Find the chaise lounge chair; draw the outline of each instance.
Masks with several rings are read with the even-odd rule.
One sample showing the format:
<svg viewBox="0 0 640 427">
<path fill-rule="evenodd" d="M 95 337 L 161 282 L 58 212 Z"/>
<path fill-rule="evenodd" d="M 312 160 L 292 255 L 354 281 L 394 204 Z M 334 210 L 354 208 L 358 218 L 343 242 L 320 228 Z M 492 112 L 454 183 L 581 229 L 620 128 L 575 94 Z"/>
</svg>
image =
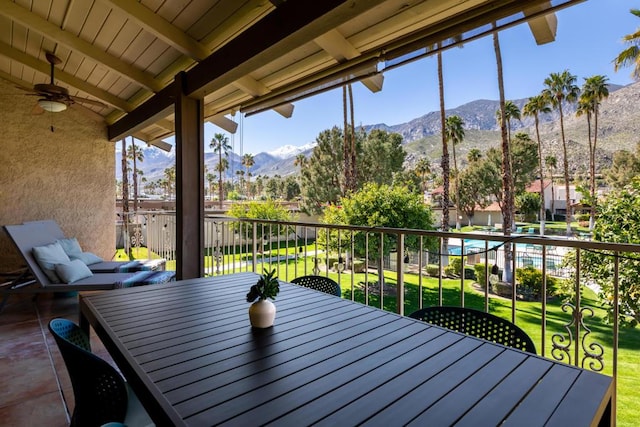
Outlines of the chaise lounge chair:
<svg viewBox="0 0 640 427">
<path fill-rule="evenodd" d="M 140 260 L 128 261 L 110 261 L 98 260 L 97 256 L 92 263 L 88 264 L 89 269 L 94 273 L 120 273 L 153 270 L 163 270 L 167 260 L 161 259 Z M 42 237 L 42 240 L 50 243 L 57 240 L 66 241 L 69 245 L 73 240 L 66 237 L 55 220 L 41 220 L 22 223 L 24 229 L 19 233 L 33 233 Z"/>
<path fill-rule="evenodd" d="M 25 275 L 11 282 L 3 284 L 0 290 L 4 298 L 0 304 L 0 312 L 11 293 L 64 293 L 78 291 L 106 290 L 153 284 L 160 284 L 175 280 L 175 271 L 157 271 L 151 270 L 132 272 L 106 273 L 94 273 L 80 260 L 62 259 L 59 264 L 52 260 L 60 250 L 48 233 L 38 234 L 38 230 L 41 226 L 40 222 L 17 225 L 5 225 L 4 229 L 11 239 L 22 256 L 27 266 L 30 277 Z M 42 268 L 43 260 L 45 260 L 48 268 Z M 67 255 L 62 251 L 62 256 Z M 40 264 L 36 258 L 40 258 Z"/>
</svg>

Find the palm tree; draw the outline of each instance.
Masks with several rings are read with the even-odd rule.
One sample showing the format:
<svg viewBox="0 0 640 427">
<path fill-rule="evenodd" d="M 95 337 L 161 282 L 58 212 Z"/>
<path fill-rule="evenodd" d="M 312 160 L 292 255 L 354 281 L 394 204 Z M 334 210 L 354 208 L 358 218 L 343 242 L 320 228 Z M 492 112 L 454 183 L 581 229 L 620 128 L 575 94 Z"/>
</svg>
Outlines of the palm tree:
<svg viewBox="0 0 640 427">
<path fill-rule="evenodd" d="M 511 147 L 512 140 L 511 135 L 511 125 L 512 119 L 521 120 L 521 112 L 517 105 L 510 100 L 506 100 L 504 109 L 506 122 L 507 126 L 507 139 L 510 146 Z M 511 194 L 515 199 L 515 186 L 513 174 L 513 158 L 510 154 L 509 158 L 512 182 L 511 180 Z M 500 109 L 496 113 L 496 119 L 498 124 L 501 125 L 502 121 L 502 115 Z M 515 229 L 515 207 L 512 213 L 512 218 L 513 220 L 512 229 Z M 512 151 L 510 148 L 510 152 Z"/>
<path fill-rule="evenodd" d="M 252 176 L 249 171 L 249 170 L 255 163 L 254 156 L 249 153 L 245 153 L 242 159 L 242 165 L 245 166 L 247 179 L 246 186 L 246 192 L 248 197 L 250 197 L 249 191 L 250 183 L 250 177 Z"/>
<path fill-rule="evenodd" d="M 126 138 L 122 138 L 121 158 L 122 178 L 122 208 L 123 214 L 122 235 L 125 248 L 130 258 L 133 259 L 128 237 L 129 211 L 129 194 L 128 169 Z"/>
<path fill-rule="evenodd" d="M 138 173 L 137 162 L 143 162 L 144 158 L 144 154 L 141 149 L 136 146 L 134 138 L 132 136 L 131 140 L 131 144 L 128 148 L 127 153 L 127 158 L 132 160 L 132 174 L 133 188 L 134 208 L 134 212 L 137 212 L 138 208 Z"/>
<path fill-rule="evenodd" d="M 444 96 L 443 67 L 441 47 L 441 42 L 437 46 L 438 50 L 437 57 L 439 99 L 441 126 L 442 150 L 441 166 L 443 177 L 442 213 L 442 231 L 448 231 L 449 225 L 449 193 L 450 179 L 449 181 L 450 168 L 448 146 L 446 135 L 446 122 Z"/>
<path fill-rule="evenodd" d="M 595 171 L 595 152 L 597 144 L 599 106 L 602 99 L 608 97 L 609 93 L 607 85 L 607 77 L 602 75 L 595 75 L 585 79 L 579 101 L 579 106 L 577 112 L 577 116 L 586 115 L 588 128 L 590 175 L 590 230 L 592 230 L 594 225 L 596 208 L 597 203 L 596 196 Z M 591 118 L 593 115 L 593 139 L 591 136 Z"/>
<path fill-rule="evenodd" d="M 426 189 L 427 178 L 431 172 L 430 163 L 428 159 L 423 157 L 419 159 L 416 165 L 415 170 L 420 178 L 422 191 L 424 196 Z"/>
<path fill-rule="evenodd" d="M 571 210 L 569 180 L 569 170 L 567 149 L 564 126 L 563 107 L 563 102 L 573 103 L 577 100 L 579 93 L 579 88 L 575 85 L 576 77 L 567 70 L 560 73 L 552 73 L 544 81 L 545 88 L 543 94 L 550 102 L 553 107 L 559 111 L 560 119 L 561 136 L 563 151 L 563 165 L 566 195 L 565 194 L 566 208 L 566 220 L 567 228 L 566 232 L 567 236 L 571 236 Z"/>
<path fill-rule="evenodd" d="M 482 154 L 480 150 L 477 148 L 473 148 L 471 149 L 470 149 L 467 155 L 467 159 L 469 163 L 474 163 L 478 161 L 482 158 Z"/>
<path fill-rule="evenodd" d="M 624 44 L 630 45 L 620 53 L 614 60 L 614 70 L 617 72 L 619 68 L 630 66 L 635 66 L 631 76 L 635 79 L 640 79 L 640 27 L 636 31 L 623 37 Z M 640 9 L 631 9 L 630 12 L 635 16 L 640 18 Z"/>
<path fill-rule="evenodd" d="M 229 167 L 229 163 L 227 158 L 222 158 L 216 166 L 215 168 L 219 175 L 218 186 L 219 199 L 221 198 L 219 197 L 224 197 L 224 183 L 222 179 L 222 175 Z M 220 208 L 221 209 L 222 209 L 221 205 L 223 204 L 219 202 Z"/>
<path fill-rule="evenodd" d="M 356 153 L 354 117 L 354 111 L 352 87 L 351 84 L 343 85 L 343 120 L 344 124 L 343 145 L 344 180 L 343 185 L 343 195 L 356 190 L 356 167 L 355 163 Z M 348 109 L 350 114 L 350 123 L 348 119 Z"/>
<path fill-rule="evenodd" d="M 464 126 L 464 122 L 462 118 L 456 115 L 445 118 L 445 139 L 452 142 L 452 150 L 454 162 L 454 177 L 456 200 L 456 205 L 458 204 L 459 198 L 458 170 L 455 146 L 463 141 L 465 134 L 463 126 Z M 459 214 L 456 217 L 456 228 L 460 229 Z"/>
<path fill-rule="evenodd" d="M 501 206 L 503 221 L 503 232 L 506 237 L 510 236 L 513 223 L 515 208 L 515 203 L 513 189 L 513 182 L 511 166 L 510 144 L 507 126 L 507 118 L 502 60 L 499 38 L 496 28 L 496 22 L 492 22 L 494 53 L 496 58 L 498 85 L 499 91 L 500 117 L 499 121 L 501 132 L 501 148 L 502 154 L 501 158 L 502 174 L 503 198 Z M 512 264 L 513 254 L 510 243 L 504 246 L 505 267 L 504 271 L 506 281 L 512 281 Z"/>
<path fill-rule="evenodd" d="M 523 115 L 534 118 L 535 127 L 538 149 L 539 170 L 540 190 L 540 228 L 540 235 L 545 235 L 545 208 L 544 185 L 544 177 L 543 164 L 542 147 L 539 130 L 539 115 L 545 113 L 550 113 L 551 110 L 545 97 L 541 95 L 537 95 L 529 98 L 528 102 L 523 106 Z"/>
<path fill-rule="evenodd" d="M 211 200 L 213 200 L 213 184 L 215 180 L 215 175 L 211 173 L 207 173 L 206 176 L 206 180 L 208 184 L 208 189 L 209 195 Z"/>
<path fill-rule="evenodd" d="M 551 184 L 551 192 L 552 196 L 551 205 L 551 216 L 553 221 L 555 221 L 555 198 L 554 175 L 556 171 L 557 167 L 557 159 L 554 155 L 549 155 L 545 157 L 545 163 L 549 173 Z"/>
<path fill-rule="evenodd" d="M 226 165 L 223 169 L 223 160 L 222 156 L 228 156 L 228 152 L 231 148 L 228 141 L 228 137 L 221 133 L 215 133 L 213 138 L 211 141 L 210 146 L 219 156 L 217 169 L 219 173 L 219 180 L 218 184 L 219 196 L 219 208 L 222 209 L 223 207 L 224 194 L 223 181 L 223 173 L 228 167 L 228 161 L 224 163 Z"/>
<path fill-rule="evenodd" d="M 294 166 L 299 167 L 301 169 L 305 166 L 307 162 L 307 157 L 302 153 L 300 153 L 295 157 L 294 162 Z"/>
<path fill-rule="evenodd" d="M 508 140 L 511 141 L 511 123 L 512 119 L 521 120 L 521 112 L 517 105 L 508 99 L 505 103 L 505 116 L 507 124 L 507 132 Z M 500 110 L 496 110 L 496 119 L 499 125 L 501 124 L 501 114 Z"/>
<path fill-rule="evenodd" d="M 238 178 L 238 192 L 239 194 L 244 186 L 245 180 L 244 181 L 245 171 L 243 170 L 238 170 L 235 172 Z"/>
<path fill-rule="evenodd" d="M 172 191 L 174 186 L 175 180 L 175 174 L 176 170 L 175 165 L 174 166 L 167 168 L 165 168 L 164 173 L 165 178 L 166 192 L 169 198 L 173 197 L 172 196 Z"/>
<path fill-rule="evenodd" d="M 258 175 L 255 181 L 255 190 L 256 190 L 255 194 L 260 198 L 264 190 L 264 178 L 260 175 Z"/>
</svg>

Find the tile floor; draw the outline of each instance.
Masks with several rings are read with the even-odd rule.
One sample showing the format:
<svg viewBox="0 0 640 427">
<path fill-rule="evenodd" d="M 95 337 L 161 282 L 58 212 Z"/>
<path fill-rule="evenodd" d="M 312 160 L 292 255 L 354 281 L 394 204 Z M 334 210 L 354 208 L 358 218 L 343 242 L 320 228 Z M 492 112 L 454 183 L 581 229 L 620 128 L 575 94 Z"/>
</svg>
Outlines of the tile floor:
<svg viewBox="0 0 640 427">
<path fill-rule="evenodd" d="M 73 410 L 74 400 L 71 384 L 64 363 L 53 338 L 47 328 L 48 322 L 54 317 L 63 317 L 78 323 L 78 304 L 77 295 L 65 295 L 39 294 L 34 302 L 32 294 L 10 295 L 6 306 L 0 314 L 0 426 L 41 426 L 60 427 L 69 425 L 69 410 Z M 113 364 L 112 360 L 100 341 L 92 332 L 91 341 L 92 351 Z"/>
</svg>

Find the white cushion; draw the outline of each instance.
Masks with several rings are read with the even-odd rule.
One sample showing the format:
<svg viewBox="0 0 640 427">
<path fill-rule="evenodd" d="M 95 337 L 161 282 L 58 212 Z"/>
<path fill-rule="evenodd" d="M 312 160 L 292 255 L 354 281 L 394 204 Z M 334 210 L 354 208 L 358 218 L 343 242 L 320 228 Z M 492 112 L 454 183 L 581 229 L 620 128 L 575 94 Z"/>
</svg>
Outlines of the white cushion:
<svg viewBox="0 0 640 427">
<path fill-rule="evenodd" d="M 70 262 L 70 259 L 64 251 L 59 243 L 55 242 L 47 245 L 35 247 L 32 249 L 33 255 L 39 265 L 52 283 L 61 283 L 55 271 L 55 265 L 58 264 Z"/>
<path fill-rule="evenodd" d="M 72 283 L 81 279 L 87 278 L 92 276 L 93 274 L 84 262 L 78 259 L 76 259 L 65 263 L 55 264 L 55 270 L 60 279 L 64 283 Z"/>
</svg>

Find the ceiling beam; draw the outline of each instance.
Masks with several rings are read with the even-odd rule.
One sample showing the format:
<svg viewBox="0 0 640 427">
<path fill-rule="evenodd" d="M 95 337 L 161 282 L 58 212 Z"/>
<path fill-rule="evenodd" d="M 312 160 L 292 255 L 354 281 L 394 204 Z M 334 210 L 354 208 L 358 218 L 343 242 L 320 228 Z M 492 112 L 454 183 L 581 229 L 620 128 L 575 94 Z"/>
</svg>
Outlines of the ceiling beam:
<svg viewBox="0 0 640 427">
<path fill-rule="evenodd" d="M 228 132 L 233 134 L 237 131 L 238 123 L 232 120 L 227 118 L 224 114 L 217 114 L 219 115 L 212 116 L 208 118 L 205 118 L 205 120 L 219 127 Z"/>
<path fill-rule="evenodd" d="M 174 111 L 176 85 L 175 81 L 154 95 L 152 99 L 144 103 L 118 121 L 108 126 L 107 131 L 109 141 L 116 141 L 140 131 L 146 127 L 160 120 L 165 118 Z"/>
<path fill-rule="evenodd" d="M 537 16 L 531 19 L 527 22 L 534 37 L 538 45 L 549 43 L 555 41 L 557 29 L 557 18 L 554 13 L 550 13 L 541 16 Z M 550 1 L 545 4 L 541 4 L 533 7 L 527 8 L 523 10 L 525 16 L 529 16 L 533 14 L 547 9 L 551 7 Z"/>
<path fill-rule="evenodd" d="M 248 0 L 234 13 L 234 19 L 230 19 L 223 22 L 213 31 L 200 42 L 211 51 L 215 51 L 232 39 L 238 34 L 248 28 L 275 8 L 272 4 L 263 0 Z"/>
<path fill-rule="evenodd" d="M 30 89 L 32 85 L 30 82 L 27 82 L 20 79 L 12 75 L 1 70 L 0 71 L 0 78 L 5 80 L 11 83 L 24 89 Z"/>
<path fill-rule="evenodd" d="M 327 0 L 320 2 L 309 2 L 298 0 L 289 0 L 247 29 L 187 72 L 185 95 L 201 97 L 235 81 L 267 63 L 279 57 L 305 41 L 310 41 L 351 18 L 381 3 L 385 0 Z M 130 133 L 132 129 L 139 129 L 167 108 L 166 97 L 173 93 L 172 84 L 137 108 L 131 113 L 109 126 L 109 140 L 115 140 Z M 295 32 L 297 37 L 291 37 Z"/>
<path fill-rule="evenodd" d="M 128 113 L 134 109 L 133 105 L 122 99 L 108 92 L 98 88 L 62 70 L 55 69 L 55 79 L 60 81 L 88 94 L 103 102 Z M 48 76 L 50 72 L 50 64 L 39 60 L 12 47 L 4 43 L 0 42 L 0 55 L 7 57 Z M 32 88 L 31 84 L 27 83 L 25 87 Z"/>
<path fill-rule="evenodd" d="M 328 53 L 339 63 L 355 58 L 361 54 L 337 29 L 332 29 L 332 30 L 313 40 L 317 45 Z M 380 73 L 379 75 L 361 80 L 361 83 L 373 93 L 380 91 L 382 89 L 383 79 L 382 75 Z"/>
<path fill-rule="evenodd" d="M 256 80 L 249 76 L 244 76 L 233 82 L 233 85 L 254 98 L 265 95 L 271 92 L 269 88 L 261 82 Z M 293 104 L 284 104 L 284 105 L 274 108 L 274 110 L 286 118 L 290 118 L 293 112 Z"/>
<path fill-rule="evenodd" d="M 29 29 L 48 38 L 54 42 L 62 44 L 70 49 L 79 53 L 114 71 L 124 78 L 153 92 L 157 92 L 162 88 L 160 83 L 150 74 L 136 68 L 119 59 L 114 57 L 106 52 L 74 35 L 61 29 L 55 25 L 24 8 L 9 0 L 0 0 L 0 14 L 20 23 Z"/>
<path fill-rule="evenodd" d="M 101 0 L 105 3 L 120 10 L 130 19 L 155 36 L 183 54 L 190 57 L 198 62 L 206 57 L 212 52 L 203 45 L 189 36 L 182 30 L 173 25 L 151 10 L 138 2 L 129 0 Z"/>
<path fill-rule="evenodd" d="M 312 2 L 297 0 L 290 0 L 285 2 L 218 50 L 188 72 L 186 94 L 203 96 L 225 86 L 289 52 L 296 47 L 310 41 L 337 26 L 385 1 L 383 0 L 328 0 Z"/>
</svg>

